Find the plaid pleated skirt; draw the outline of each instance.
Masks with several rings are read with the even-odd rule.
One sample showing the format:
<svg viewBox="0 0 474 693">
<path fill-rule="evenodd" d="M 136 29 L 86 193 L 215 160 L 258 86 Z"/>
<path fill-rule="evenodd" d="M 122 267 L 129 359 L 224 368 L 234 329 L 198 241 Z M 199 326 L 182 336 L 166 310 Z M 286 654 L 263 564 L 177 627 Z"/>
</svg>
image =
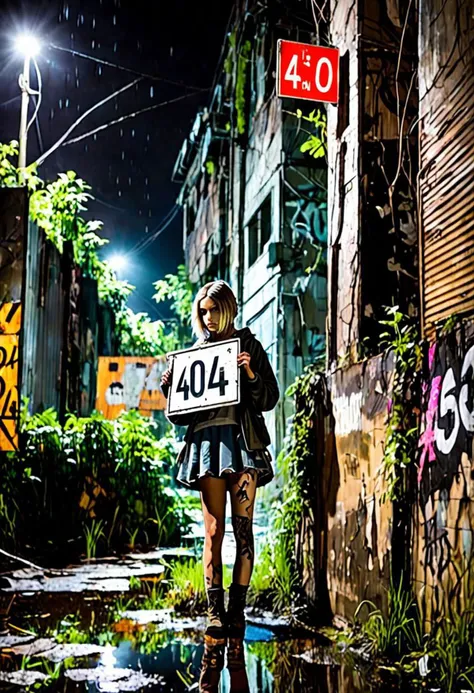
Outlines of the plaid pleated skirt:
<svg viewBox="0 0 474 693">
<path fill-rule="evenodd" d="M 257 487 L 264 486 L 272 480 L 274 473 L 271 461 L 271 456 L 268 450 L 247 451 L 240 428 L 236 425 L 223 425 L 221 426 L 209 426 L 194 433 L 191 439 L 187 444 L 185 453 L 178 467 L 177 481 L 190 489 L 199 489 L 199 479 L 208 476 L 221 478 L 230 473 L 238 473 L 250 470 L 255 470 L 257 474 Z"/>
</svg>

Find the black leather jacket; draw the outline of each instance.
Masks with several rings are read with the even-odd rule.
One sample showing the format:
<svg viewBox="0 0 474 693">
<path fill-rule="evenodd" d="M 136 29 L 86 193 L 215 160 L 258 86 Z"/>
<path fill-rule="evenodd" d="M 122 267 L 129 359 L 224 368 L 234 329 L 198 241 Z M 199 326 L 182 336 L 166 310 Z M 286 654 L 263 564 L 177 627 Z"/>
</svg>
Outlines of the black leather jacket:
<svg viewBox="0 0 474 693">
<path fill-rule="evenodd" d="M 279 399 L 279 389 L 277 381 L 267 355 L 261 344 L 252 333 L 249 328 L 244 328 L 235 332 L 233 336 L 241 338 L 241 351 L 249 353 L 251 357 L 250 366 L 256 377 L 253 381 L 249 380 L 243 371 L 241 379 L 241 399 L 238 409 L 240 423 L 245 445 L 248 450 L 263 450 L 271 443 L 270 438 L 262 412 L 272 410 L 276 405 Z M 184 440 L 189 441 L 192 437 L 197 416 L 195 413 L 169 416 L 170 423 L 180 425 L 187 425 L 188 429 Z M 169 386 L 162 385 L 163 394 L 167 397 Z"/>
</svg>

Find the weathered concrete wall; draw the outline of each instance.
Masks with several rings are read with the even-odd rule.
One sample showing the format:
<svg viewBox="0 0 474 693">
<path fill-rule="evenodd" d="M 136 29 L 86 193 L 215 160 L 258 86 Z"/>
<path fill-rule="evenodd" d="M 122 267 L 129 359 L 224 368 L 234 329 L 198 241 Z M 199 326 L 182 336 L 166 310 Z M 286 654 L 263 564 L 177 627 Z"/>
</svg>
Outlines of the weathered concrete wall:
<svg viewBox="0 0 474 693">
<path fill-rule="evenodd" d="M 335 517 L 329 519 L 329 542 L 328 578 L 333 612 L 351 620 L 360 601 L 368 598 L 383 607 L 386 602 L 386 590 L 388 585 L 391 542 L 391 503 L 380 503 L 384 487 L 378 472 L 382 459 L 390 384 L 394 361 L 379 356 L 334 373 L 330 381 L 331 396 L 335 426 L 336 447 L 340 478 Z"/>
</svg>

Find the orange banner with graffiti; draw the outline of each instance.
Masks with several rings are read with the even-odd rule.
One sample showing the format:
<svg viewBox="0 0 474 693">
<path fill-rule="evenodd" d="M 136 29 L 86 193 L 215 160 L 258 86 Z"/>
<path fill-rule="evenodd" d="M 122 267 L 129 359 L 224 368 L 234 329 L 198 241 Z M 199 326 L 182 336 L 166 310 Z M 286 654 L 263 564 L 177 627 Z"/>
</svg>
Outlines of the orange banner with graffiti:
<svg viewBox="0 0 474 693">
<path fill-rule="evenodd" d="M 166 357 L 111 357 L 99 356 L 96 408 L 108 419 L 116 419 L 122 411 L 136 409 L 145 416 L 151 416 L 153 410 L 164 410 L 166 406 L 166 400 L 161 391 L 160 386 L 161 375 L 167 367 Z"/>
<path fill-rule="evenodd" d="M 3 304 L 0 308 L 0 451 L 10 451 L 18 449 L 19 398 L 19 336 L 21 325 L 21 306 L 19 302 Z"/>
</svg>

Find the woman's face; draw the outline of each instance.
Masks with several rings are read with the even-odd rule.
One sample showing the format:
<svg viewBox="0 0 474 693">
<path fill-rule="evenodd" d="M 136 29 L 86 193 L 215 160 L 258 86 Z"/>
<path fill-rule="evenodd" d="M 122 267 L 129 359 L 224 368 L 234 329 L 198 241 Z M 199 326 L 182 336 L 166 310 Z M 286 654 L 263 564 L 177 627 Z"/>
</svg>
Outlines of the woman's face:
<svg viewBox="0 0 474 693">
<path fill-rule="evenodd" d="M 219 325 L 219 309 L 216 303 L 209 297 L 205 297 L 200 301 L 199 308 L 201 319 L 207 330 L 211 333 L 217 333 Z"/>
</svg>

